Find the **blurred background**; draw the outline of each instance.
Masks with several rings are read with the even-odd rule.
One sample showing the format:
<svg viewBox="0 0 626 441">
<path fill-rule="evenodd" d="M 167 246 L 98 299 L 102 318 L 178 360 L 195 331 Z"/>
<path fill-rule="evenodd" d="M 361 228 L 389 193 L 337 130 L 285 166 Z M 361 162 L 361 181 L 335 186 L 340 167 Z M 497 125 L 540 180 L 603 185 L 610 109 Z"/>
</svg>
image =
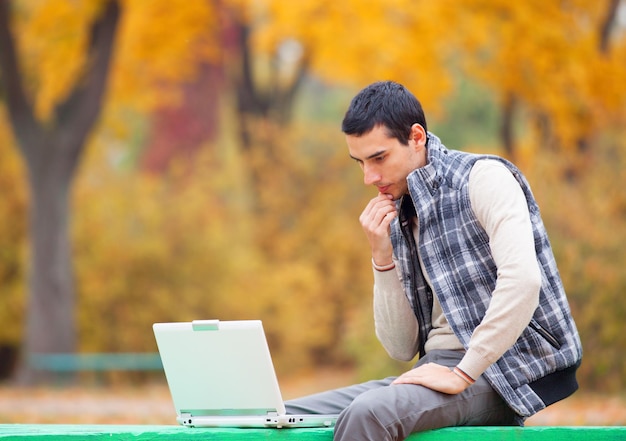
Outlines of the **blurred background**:
<svg viewBox="0 0 626 441">
<path fill-rule="evenodd" d="M 293 384 L 322 386 L 395 374 L 408 366 L 389 359 L 375 339 L 371 314 L 371 272 L 369 251 L 357 217 L 375 190 L 363 186 L 360 170 L 348 156 L 339 124 L 353 94 L 373 81 L 391 79 L 405 84 L 423 103 L 429 126 L 449 148 L 500 154 L 517 163 L 529 179 L 541 207 L 586 353 L 579 374 L 582 397 L 599 396 L 622 409 L 626 375 L 625 300 L 626 218 L 626 2 L 622 0 L 513 1 L 497 0 L 305 0 L 289 2 L 278 0 L 0 0 L 0 348 L 0 375 L 5 396 L 15 403 L 26 389 L 85 383 L 110 386 L 164 383 L 158 365 L 106 367 L 116 354 L 137 358 L 157 352 L 151 326 L 155 322 L 201 319 L 262 319 L 278 373 Z M 94 368 L 84 368 L 79 357 L 56 360 L 44 355 L 99 354 L 107 357 Z"/>
</svg>

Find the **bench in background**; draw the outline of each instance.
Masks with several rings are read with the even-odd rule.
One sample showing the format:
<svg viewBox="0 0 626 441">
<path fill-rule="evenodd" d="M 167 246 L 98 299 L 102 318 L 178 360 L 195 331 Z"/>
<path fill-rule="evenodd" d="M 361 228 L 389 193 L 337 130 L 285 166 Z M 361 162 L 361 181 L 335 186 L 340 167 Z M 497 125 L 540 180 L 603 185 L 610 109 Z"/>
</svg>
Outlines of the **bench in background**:
<svg viewBox="0 0 626 441">
<path fill-rule="evenodd" d="M 85 371 L 94 371 L 98 372 L 107 371 L 163 371 L 161 359 L 158 353 L 52 353 L 50 354 L 31 354 L 28 359 L 29 366 L 36 370 L 58 373 L 69 373 Z"/>
</svg>

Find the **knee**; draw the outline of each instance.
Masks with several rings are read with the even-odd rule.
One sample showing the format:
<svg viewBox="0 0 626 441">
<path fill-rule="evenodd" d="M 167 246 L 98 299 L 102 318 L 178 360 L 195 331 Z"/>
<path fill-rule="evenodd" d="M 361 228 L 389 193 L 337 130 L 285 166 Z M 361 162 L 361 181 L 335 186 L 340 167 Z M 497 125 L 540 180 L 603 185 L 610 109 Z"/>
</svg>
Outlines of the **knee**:
<svg viewBox="0 0 626 441">
<path fill-rule="evenodd" d="M 356 419 L 362 421 L 379 421 L 381 416 L 377 414 L 380 408 L 372 397 L 368 396 L 369 394 L 365 393 L 355 398 L 351 404 L 344 410 L 340 416 L 340 418 L 344 418 L 348 417 L 352 419 Z"/>
<path fill-rule="evenodd" d="M 366 393 L 359 396 L 340 414 L 335 427 L 335 441 L 340 440 L 375 440 L 379 441 L 397 439 L 389 430 L 388 420 L 385 416 L 384 407 L 381 409 L 380 403 L 368 396 L 369 394 Z"/>
</svg>

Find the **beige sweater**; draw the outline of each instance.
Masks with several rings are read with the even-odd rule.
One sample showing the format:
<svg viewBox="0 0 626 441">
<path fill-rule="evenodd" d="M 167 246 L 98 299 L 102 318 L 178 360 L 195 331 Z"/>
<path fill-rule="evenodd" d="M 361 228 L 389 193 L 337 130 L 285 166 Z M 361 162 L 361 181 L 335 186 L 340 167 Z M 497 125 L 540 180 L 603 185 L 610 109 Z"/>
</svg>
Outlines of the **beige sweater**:
<svg viewBox="0 0 626 441">
<path fill-rule="evenodd" d="M 491 302 L 480 325 L 475 329 L 464 357 L 458 366 L 475 380 L 516 341 L 528 324 L 538 304 L 541 276 L 535 253 L 531 222 L 526 202 L 520 186 L 503 164 L 494 160 L 481 160 L 475 164 L 470 174 L 469 183 L 470 200 L 476 216 L 490 238 L 490 247 L 498 269 L 497 281 Z M 404 292 L 398 272 L 394 271 L 381 272 L 374 270 L 374 316 L 376 335 L 392 358 L 408 361 L 416 356 L 418 342 L 418 323 Z M 433 328 L 428 335 L 425 350 L 442 349 L 464 350 L 463 346 L 451 329 L 442 311 L 441 306 L 435 295 L 432 313 Z M 414 222 L 414 235 L 417 231 L 417 222 Z"/>
</svg>

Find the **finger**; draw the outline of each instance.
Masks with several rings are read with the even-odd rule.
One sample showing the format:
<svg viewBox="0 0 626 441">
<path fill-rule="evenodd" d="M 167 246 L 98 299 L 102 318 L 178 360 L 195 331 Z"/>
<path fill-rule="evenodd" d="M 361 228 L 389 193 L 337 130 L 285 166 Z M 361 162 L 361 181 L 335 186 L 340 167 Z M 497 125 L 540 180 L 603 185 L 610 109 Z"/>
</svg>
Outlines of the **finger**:
<svg viewBox="0 0 626 441">
<path fill-rule="evenodd" d="M 427 375 L 434 366 L 437 366 L 433 363 L 430 362 L 414 368 L 401 374 L 396 380 L 404 381 L 408 380 L 413 381 L 417 381 Z"/>
<path fill-rule="evenodd" d="M 403 374 L 397 378 L 391 383 L 394 384 L 413 384 L 420 385 L 421 383 L 421 378 L 418 376 L 409 375 Z"/>
<path fill-rule="evenodd" d="M 397 215 L 397 213 L 394 206 L 394 208 L 390 210 L 381 209 L 377 214 L 373 222 L 377 231 L 381 234 L 388 233 L 390 225 L 393 220 Z"/>
<path fill-rule="evenodd" d="M 381 207 L 371 207 L 368 211 L 363 213 L 359 219 L 362 226 L 367 230 L 373 231 L 377 229 L 384 217 L 388 211 L 384 211 L 379 208 Z"/>
<path fill-rule="evenodd" d="M 390 201 L 384 197 L 384 195 L 379 194 L 378 196 L 370 200 L 364 210 L 362 214 L 368 217 L 371 217 L 372 213 L 377 212 L 381 205 L 388 204 Z"/>
<path fill-rule="evenodd" d="M 364 209 L 359 218 L 360 224 L 364 225 L 369 223 L 372 217 L 372 213 L 374 202 L 374 200 L 371 200 Z"/>
<path fill-rule="evenodd" d="M 387 213 L 392 212 L 396 212 L 395 204 L 387 199 L 380 197 L 372 199 L 368 205 L 363 212 L 362 215 L 363 220 L 367 222 L 371 220 L 377 224 L 379 224 Z"/>
</svg>

